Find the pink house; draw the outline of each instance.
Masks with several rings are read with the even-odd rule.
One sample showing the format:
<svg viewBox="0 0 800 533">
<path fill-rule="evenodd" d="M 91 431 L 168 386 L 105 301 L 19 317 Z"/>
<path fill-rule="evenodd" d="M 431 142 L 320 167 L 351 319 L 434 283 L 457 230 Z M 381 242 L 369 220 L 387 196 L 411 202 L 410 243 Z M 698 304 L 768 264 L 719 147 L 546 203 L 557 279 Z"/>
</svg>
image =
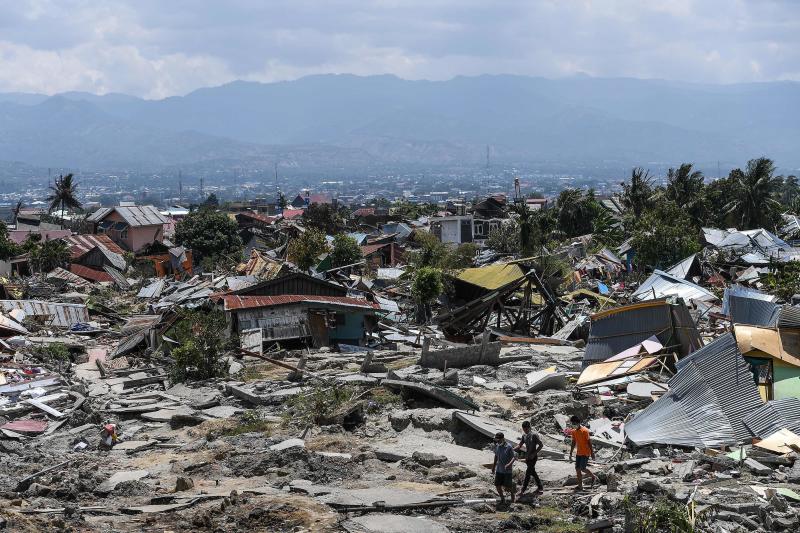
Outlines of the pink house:
<svg viewBox="0 0 800 533">
<path fill-rule="evenodd" d="M 87 217 L 87 221 L 93 224 L 95 233 L 106 235 L 123 248 L 135 253 L 141 251 L 146 245 L 162 241 L 164 237 L 164 225 L 169 221 L 153 206 L 122 205 L 108 208 L 101 208 Z"/>
</svg>

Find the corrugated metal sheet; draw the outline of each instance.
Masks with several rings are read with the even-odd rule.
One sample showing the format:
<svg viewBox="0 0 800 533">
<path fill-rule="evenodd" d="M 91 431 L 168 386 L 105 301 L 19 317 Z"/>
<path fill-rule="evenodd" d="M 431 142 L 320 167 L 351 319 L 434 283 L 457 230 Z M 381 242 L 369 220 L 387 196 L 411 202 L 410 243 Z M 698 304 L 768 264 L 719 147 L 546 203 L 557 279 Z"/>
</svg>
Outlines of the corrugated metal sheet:
<svg viewBox="0 0 800 533">
<path fill-rule="evenodd" d="M 777 324 L 779 328 L 800 328 L 800 308 L 786 304 L 781 310 L 778 319 Z"/>
<path fill-rule="evenodd" d="M 780 312 L 781 307 L 777 304 L 768 301 L 739 296 L 729 296 L 728 301 L 728 305 L 729 315 L 732 323 L 770 327 L 776 325 Z"/>
<path fill-rule="evenodd" d="M 164 289 L 166 282 L 165 278 L 161 278 L 148 285 L 142 287 L 137 294 L 137 297 L 146 299 L 157 298 L 161 296 L 161 294 Z"/>
<path fill-rule="evenodd" d="M 47 274 L 47 278 L 55 278 L 60 279 L 77 286 L 82 287 L 88 287 L 92 284 L 85 279 L 75 274 L 60 267 L 57 267 Z"/>
<path fill-rule="evenodd" d="M 645 302 L 619 307 L 591 316 L 590 332 L 583 360 L 589 362 L 604 360 L 625 350 L 655 335 L 664 346 L 675 346 L 674 350 L 681 355 L 685 355 L 701 347 L 702 341 L 684 303 L 671 304 L 664 300 L 650 300 Z"/>
<path fill-rule="evenodd" d="M 755 436 L 763 439 L 771 435 L 784 428 L 796 433 L 800 433 L 800 398 L 787 398 L 779 400 L 771 401 L 759 408 L 744 419 L 744 423 Z"/>
<path fill-rule="evenodd" d="M 690 272 L 698 261 L 696 253 L 692 255 L 666 270 L 666 273 L 680 279 L 689 279 Z"/>
<path fill-rule="evenodd" d="M 75 275 L 90 281 L 97 282 L 113 282 L 112 277 L 106 272 L 97 270 L 78 264 L 70 264 L 70 271 Z"/>
<path fill-rule="evenodd" d="M 120 206 L 99 209 L 90 215 L 87 220 L 91 222 L 100 222 L 112 212 L 117 212 L 123 219 L 128 224 L 133 227 L 153 225 L 162 225 L 168 222 L 166 218 L 152 205 L 146 205 L 144 206 Z"/>
<path fill-rule="evenodd" d="M 478 268 L 473 268 L 465 269 L 457 275 L 457 279 L 464 282 L 472 284 L 487 290 L 496 290 L 509 284 L 520 280 L 525 274 L 517 264 L 506 264 L 498 263 Z"/>
<path fill-rule="evenodd" d="M 733 445 L 750 438 L 752 434 L 743 421 L 763 405 L 749 367 L 739 352 L 733 335 L 728 333 L 678 362 L 678 372 L 669 382 L 669 391 L 661 398 L 637 414 L 625 427 L 627 436 L 637 445 L 657 443 L 699 447 L 715 447 L 725 445 Z"/>
<path fill-rule="evenodd" d="M 771 302 L 777 301 L 777 297 L 772 295 L 767 294 L 760 291 L 739 285 L 733 285 L 733 286 L 725 288 L 723 296 L 722 314 L 729 315 L 729 300 L 731 296 L 739 296 Z"/>
<path fill-rule="evenodd" d="M 651 276 L 636 290 L 632 296 L 634 300 L 641 301 L 675 296 L 688 300 L 710 301 L 718 299 L 713 293 L 706 289 L 684 279 L 660 270 L 655 270 Z"/>
<path fill-rule="evenodd" d="M 352 307 L 368 309 L 380 309 L 380 305 L 364 300 L 347 297 L 293 295 L 275 296 L 250 296 L 226 295 L 223 297 L 224 303 L 224 307 L 226 311 L 234 310 L 276 306 L 301 303 L 306 304 L 317 304 L 337 306 Z"/>
<path fill-rule="evenodd" d="M 17 309 L 21 309 L 27 316 L 47 317 L 46 323 L 53 326 L 68 328 L 74 324 L 89 322 L 90 318 L 86 306 L 82 304 L 54 303 L 35 300 L 0 300 L 0 306 L 7 312 Z"/>
<path fill-rule="evenodd" d="M 125 290 L 130 289 L 130 284 L 123 274 L 119 270 L 107 265 L 102 268 L 111 277 L 114 282 L 120 289 Z"/>
<path fill-rule="evenodd" d="M 106 235 L 83 234 L 81 235 L 72 235 L 64 240 L 68 245 L 73 258 L 81 256 L 96 247 L 102 248 L 119 255 L 124 255 L 124 250 L 109 237 Z"/>
</svg>

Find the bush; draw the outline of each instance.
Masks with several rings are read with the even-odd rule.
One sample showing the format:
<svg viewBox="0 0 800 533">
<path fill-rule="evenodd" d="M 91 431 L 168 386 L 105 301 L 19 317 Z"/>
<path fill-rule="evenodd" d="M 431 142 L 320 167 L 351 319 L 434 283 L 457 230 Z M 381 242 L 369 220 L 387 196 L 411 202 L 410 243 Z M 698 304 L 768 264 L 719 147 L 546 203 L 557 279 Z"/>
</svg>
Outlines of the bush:
<svg viewBox="0 0 800 533">
<path fill-rule="evenodd" d="M 363 259 L 363 255 L 360 247 L 355 239 L 344 234 L 336 234 L 333 240 L 333 248 L 331 254 L 331 263 L 333 267 L 339 267 L 353 264 Z"/>
<path fill-rule="evenodd" d="M 176 326 L 173 334 L 181 346 L 175 349 L 171 353 L 173 359 L 172 378 L 176 383 L 191 380 L 201 380 L 227 375 L 227 368 L 224 353 L 230 340 L 226 335 L 227 324 L 224 315 L 220 310 L 207 313 L 201 310 L 182 311 L 182 316 Z"/>
<path fill-rule="evenodd" d="M 293 424 L 305 427 L 312 425 L 328 425 L 346 408 L 352 405 L 358 393 L 358 389 L 351 386 L 331 386 L 319 384 L 314 384 L 310 390 L 292 397 L 288 402 L 288 408 L 284 415 L 284 423 Z"/>
<path fill-rule="evenodd" d="M 306 271 L 317 264 L 317 260 L 327 249 L 327 243 L 324 234 L 319 231 L 312 229 L 308 229 L 305 233 L 290 242 L 287 254 L 289 259 L 297 265 L 301 270 Z"/>
</svg>

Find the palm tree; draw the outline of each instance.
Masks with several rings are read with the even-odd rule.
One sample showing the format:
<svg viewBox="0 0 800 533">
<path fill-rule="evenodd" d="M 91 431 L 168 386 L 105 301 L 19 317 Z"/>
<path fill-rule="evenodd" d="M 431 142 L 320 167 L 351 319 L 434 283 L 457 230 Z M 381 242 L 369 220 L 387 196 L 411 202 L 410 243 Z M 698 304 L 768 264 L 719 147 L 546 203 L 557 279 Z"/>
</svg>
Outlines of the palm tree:
<svg viewBox="0 0 800 533">
<path fill-rule="evenodd" d="M 652 178 L 647 170 L 637 167 L 632 170 L 630 183 L 625 182 L 621 183 L 623 190 L 621 200 L 624 207 L 632 212 L 635 217 L 640 217 L 644 211 L 651 206 L 653 194 Z"/>
<path fill-rule="evenodd" d="M 18 201 L 13 210 L 13 220 L 15 225 L 17 224 L 17 220 L 23 206 L 23 204 L 22 200 L 18 200 Z"/>
<path fill-rule="evenodd" d="M 52 193 L 47 199 L 50 203 L 48 213 L 51 213 L 56 207 L 60 207 L 62 229 L 63 227 L 64 208 L 69 208 L 78 209 L 82 207 L 81 203 L 77 198 L 77 183 L 73 182 L 73 174 L 70 173 L 65 176 L 61 175 L 55 179 L 53 186 L 50 186 Z"/>
<path fill-rule="evenodd" d="M 782 177 L 774 176 L 775 168 L 773 161 L 767 158 L 761 158 L 749 160 L 745 170 L 737 169 L 732 170 L 729 177 L 733 186 L 733 198 L 725 207 L 727 214 L 733 214 L 740 224 L 740 229 L 752 229 L 766 227 L 773 229 L 781 208 L 780 202 L 775 198 L 783 181 Z"/>
<path fill-rule="evenodd" d="M 683 163 L 677 169 L 669 168 L 667 176 L 667 185 L 665 191 L 665 197 L 687 212 L 696 224 L 701 225 L 708 217 L 704 177 L 703 172 L 694 170 L 691 163 Z"/>
</svg>

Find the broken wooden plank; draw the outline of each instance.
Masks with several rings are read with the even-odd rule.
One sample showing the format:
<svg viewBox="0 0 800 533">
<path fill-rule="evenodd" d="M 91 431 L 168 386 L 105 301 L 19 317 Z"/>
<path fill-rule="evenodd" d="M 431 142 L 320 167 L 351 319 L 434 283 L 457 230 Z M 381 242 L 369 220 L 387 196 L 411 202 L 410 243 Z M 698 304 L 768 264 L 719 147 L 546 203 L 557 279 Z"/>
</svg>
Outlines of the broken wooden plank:
<svg viewBox="0 0 800 533">
<path fill-rule="evenodd" d="M 66 415 L 60 411 L 50 406 L 43 402 L 32 398 L 24 401 L 29 404 L 46 413 L 56 418 L 62 418 Z"/>
</svg>

